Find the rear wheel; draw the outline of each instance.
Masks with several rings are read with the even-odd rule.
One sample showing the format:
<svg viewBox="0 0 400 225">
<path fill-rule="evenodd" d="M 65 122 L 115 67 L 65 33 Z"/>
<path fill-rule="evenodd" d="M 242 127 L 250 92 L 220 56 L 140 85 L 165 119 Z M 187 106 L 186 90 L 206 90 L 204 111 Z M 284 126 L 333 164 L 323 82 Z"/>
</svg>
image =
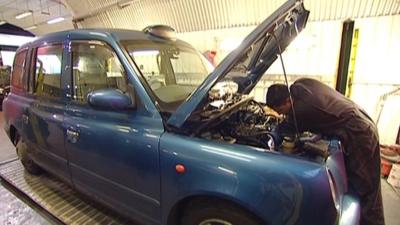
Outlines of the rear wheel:
<svg viewBox="0 0 400 225">
<path fill-rule="evenodd" d="M 16 149 L 18 156 L 22 163 L 24 167 L 27 172 L 34 175 L 38 175 L 42 173 L 42 169 L 32 160 L 28 154 L 28 147 L 24 141 L 20 138 L 17 140 Z"/>
<path fill-rule="evenodd" d="M 264 224 L 259 221 L 253 216 L 237 207 L 227 203 L 203 202 L 204 203 L 191 204 L 185 211 L 181 221 L 181 225 L 260 225 Z"/>
</svg>

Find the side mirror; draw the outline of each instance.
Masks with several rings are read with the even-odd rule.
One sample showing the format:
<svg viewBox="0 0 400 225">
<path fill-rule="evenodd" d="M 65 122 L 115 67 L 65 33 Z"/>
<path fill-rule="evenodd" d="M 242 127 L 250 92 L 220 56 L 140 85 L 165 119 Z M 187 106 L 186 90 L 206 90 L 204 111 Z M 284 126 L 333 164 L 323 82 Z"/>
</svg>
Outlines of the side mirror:
<svg viewBox="0 0 400 225">
<path fill-rule="evenodd" d="M 125 109 L 132 108 L 133 104 L 131 98 L 124 94 L 119 90 L 115 89 L 98 89 L 100 90 L 96 90 L 89 93 L 87 98 L 88 104 L 96 108 L 112 110 L 120 110 Z"/>
</svg>

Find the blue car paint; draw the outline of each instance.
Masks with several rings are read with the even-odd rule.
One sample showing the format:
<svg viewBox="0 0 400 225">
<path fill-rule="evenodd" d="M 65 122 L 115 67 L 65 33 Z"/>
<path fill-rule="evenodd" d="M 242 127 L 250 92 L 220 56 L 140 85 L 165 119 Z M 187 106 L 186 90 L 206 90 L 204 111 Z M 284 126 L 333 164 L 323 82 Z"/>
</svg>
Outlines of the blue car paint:
<svg viewBox="0 0 400 225">
<path fill-rule="evenodd" d="M 153 224 L 159 224 L 160 200 L 159 157 L 158 147 L 159 137 L 164 131 L 161 118 L 153 103 L 144 90 L 142 84 L 138 79 L 138 75 L 127 57 L 127 53 L 122 50 L 111 34 L 91 31 L 85 33 L 79 32 L 70 32 L 69 38 L 71 42 L 90 39 L 103 41 L 113 48 L 124 67 L 130 81 L 133 85 L 139 101 L 135 110 L 110 111 L 104 110 L 97 110 L 89 106 L 70 101 L 66 108 L 66 115 L 64 123 L 67 128 L 80 134 L 78 141 L 74 143 L 66 140 L 65 145 L 69 152 L 69 163 L 74 185 L 81 191 L 94 194 L 98 200 L 115 208 L 125 215 L 134 215 L 135 219 Z"/>
<path fill-rule="evenodd" d="M 41 99 L 33 94 L 14 89 L 4 102 L 5 128 L 9 136 L 12 125 L 22 137 L 31 140 L 28 144 L 39 146 L 30 154 L 39 165 L 75 186 L 76 188 L 128 216 L 146 224 L 167 224 L 172 209 L 181 202 L 197 196 L 219 198 L 236 204 L 252 213 L 269 225 L 282 224 L 308 225 L 313 224 L 335 224 L 339 220 L 341 225 L 358 224 L 359 200 L 348 193 L 341 150 L 338 142 L 332 140 L 330 148 L 331 155 L 325 164 L 275 152 L 267 152 L 257 148 L 179 135 L 166 131 L 160 114 L 145 86 L 137 68 L 128 54 L 119 43 L 120 37 L 128 36 L 132 38 L 136 36 L 145 37 L 141 32 L 110 30 L 76 30 L 57 33 L 35 41 L 20 48 L 38 46 L 46 42 L 61 41 L 64 47 L 63 57 L 62 98 L 58 100 Z M 71 100 L 71 69 L 70 65 L 71 41 L 92 40 L 104 41 L 114 50 L 127 72 L 129 82 L 133 85 L 138 100 L 135 109 L 120 111 L 97 110 L 89 106 L 84 106 Z M 333 174 L 341 200 L 338 212 L 333 202 L 329 185 L 327 169 Z M 79 132 L 79 139 L 75 140 L 68 138 L 67 129 L 74 132 Z M 184 164 L 186 173 L 177 173 L 175 168 L 176 164 Z M 41 130 L 44 141 L 34 135 L 33 130 Z M 23 117 L 29 111 L 29 122 L 25 125 Z M 45 129 L 53 129 L 47 135 Z M 32 120 L 38 120 L 37 124 L 32 124 Z"/>
<path fill-rule="evenodd" d="M 331 174 L 332 174 L 333 180 L 335 184 L 337 195 L 339 195 L 339 204 L 342 204 L 344 200 L 343 199 L 348 191 L 347 175 L 345 169 L 344 156 L 343 158 L 342 146 L 339 141 L 332 141 L 330 145 L 330 155 L 328 159 L 326 161 L 326 166 Z"/>
<path fill-rule="evenodd" d="M 128 111 L 121 113 L 102 111 L 98 112 L 92 108 L 71 104 L 66 111 L 66 117 L 65 124 L 80 134 L 79 139 L 75 142 L 66 141 L 66 147 L 68 151 L 69 163 L 74 185 L 82 191 L 96 195 L 99 200 L 117 209 L 122 213 L 128 215 L 134 215 L 138 219 L 151 221 L 158 224 L 159 220 L 160 202 L 159 154 L 158 147 L 159 136 L 163 133 L 162 124 L 158 121 L 133 111 Z"/>
<path fill-rule="evenodd" d="M 60 174 L 60 178 L 69 183 L 70 181 L 66 157 L 63 140 L 63 129 L 62 125 L 64 110 L 65 100 L 64 98 L 56 99 L 38 97 L 30 91 L 31 92 L 25 92 L 21 91 L 19 96 L 24 98 L 19 101 L 21 112 L 23 114 L 21 118 L 26 121 L 21 123 L 20 130 L 24 131 L 19 133 L 21 134 L 28 145 L 33 146 L 32 158 L 40 164 L 46 169 L 58 174 Z M 40 39 L 21 47 L 21 49 L 29 48 L 47 45 L 58 44 L 63 46 L 65 42 L 65 33 L 56 33 L 48 36 L 45 40 Z M 62 61 L 62 66 L 65 66 L 65 61 Z M 15 89 L 11 92 L 17 93 Z"/>
<path fill-rule="evenodd" d="M 339 225 L 350 225 L 359 224 L 360 218 L 360 213 L 361 209 L 359 203 L 358 204 L 359 200 L 355 195 L 347 194 L 344 197 L 343 195 L 342 204 L 341 216 L 340 218 Z"/>
<path fill-rule="evenodd" d="M 161 138 L 161 166 L 163 190 L 162 201 L 165 207 L 170 209 L 175 203 L 177 199 L 181 200 L 192 196 L 213 196 L 235 202 L 241 205 L 255 213 L 269 224 L 333 224 L 337 215 L 336 210 L 333 205 L 325 166 L 319 163 L 306 161 L 301 159 L 274 152 L 263 152 L 252 147 L 240 145 L 233 145 L 222 142 L 211 142 L 203 139 L 193 138 L 166 133 Z M 184 164 L 187 172 L 183 175 L 172 171 L 176 164 Z M 325 209 L 321 212 L 315 214 L 316 209 Z"/>
<path fill-rule="evenodd" d="M 116 89 L 100 89 L 89 93 L 88 97 L 88 102 L 92 107 L 100 109 L 118 110 L 122 110 L 126 109 L 130 106 L 132 105 L 132 100 L 126 95 L 120 91 Z"/>
</svg>

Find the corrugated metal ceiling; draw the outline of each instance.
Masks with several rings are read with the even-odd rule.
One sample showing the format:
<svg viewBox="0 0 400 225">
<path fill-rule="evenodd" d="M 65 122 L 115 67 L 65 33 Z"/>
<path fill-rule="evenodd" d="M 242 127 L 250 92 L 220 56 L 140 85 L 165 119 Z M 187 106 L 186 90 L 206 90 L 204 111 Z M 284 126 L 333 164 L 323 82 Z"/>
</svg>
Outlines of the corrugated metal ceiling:
<svg viewBox="0 0 400 225">
<path fill-rule="evenodd" d="M 286 0 L 0 0 L 0 19 L 24 28 L 37 25 L 36 29 L 31 31 L 39 35 L 60 30 L 72 28 L 72 20 L 77 18 L 79 27 L 104 27 L 117 28 L 140 29 L 152 24 L 166 24 L 176 28 L 177 32 L 185 32 L 226 28 L 251 26 L 258 24 Z M 311 11 L 310 21 L 344 20 L 348 18 L 352 19 L 400 14 L 400 0 L 305 0 L 306 8 Z M 25 10 L 33 10 L 32 16 L 19 20 L 15 20 L 15 15 Z M 46 23 L 49 19 L 62 15 L 66 20 L 61 23 L 50 25 Z"/>
<path fill-rule="evenodd" d="M 179 32 L 185 32 L 225 28 L 249 26 L 258 24 L 284 2 L 284 0 L 139 0 L 133 1 L 99 0 L 83 0 L 95 13 L 88 13 L 87 10 L 82 9 L 82 0 L 69 0 L 67 2 L 77 16 L 84 19 L 81 23 L 81 27 L 113 27 L 118 28 L 141 29 L 150 24 L 167 24 L 173 26 Z M 305 0 L 306 8 L 311 11 L 310 18 L 311 21 L 342 20 L 349 18 L 361 18 L 400 14 L 400 0 L 355 0 L 351 1 L 341 0 L 336 1 L 328 0 Z M 123 2 L 126 7 L 121 8 Z M 126 6 L 127 1 L 131 4 Z"/>
<path fill-rule="evenodd" d="M 71 13 L 71 9 L 67 7 L 67 4 L 61 0 L 0 0 L 0 20 L 4 20 L 6 22 L 25 29 L 34 26 L 38 27 L 31 33 L 40 34 L 46 33 L 63 29 L 71 29 L 72 25 L 71 21 L 73 16 Z M 47 24 L 47 21 L 58 17 L 64 17 L 65 21 L 55 24 Z M 30 10 L 32 14 L 24 18 L 20 19 L 16 19 L 16 15 Z"/>
</svg>

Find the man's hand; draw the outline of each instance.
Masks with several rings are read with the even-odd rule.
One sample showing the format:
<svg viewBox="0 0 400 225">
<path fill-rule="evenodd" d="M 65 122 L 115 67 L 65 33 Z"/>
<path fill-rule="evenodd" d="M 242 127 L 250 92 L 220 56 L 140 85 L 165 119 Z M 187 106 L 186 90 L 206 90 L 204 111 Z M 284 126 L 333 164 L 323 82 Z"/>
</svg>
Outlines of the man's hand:
<svg viewBox="0 0 400 225">
<path fill-rule="evenodd" d="M 265 114 L 268 116 L 271 116 L 276 118 L 280 121 L 278 122 L 282 122 L 284 120 L 284 116 L 278 113 L 271 108 L 267 106 L 266 105 L 263 109 Z"/>
</svg>

